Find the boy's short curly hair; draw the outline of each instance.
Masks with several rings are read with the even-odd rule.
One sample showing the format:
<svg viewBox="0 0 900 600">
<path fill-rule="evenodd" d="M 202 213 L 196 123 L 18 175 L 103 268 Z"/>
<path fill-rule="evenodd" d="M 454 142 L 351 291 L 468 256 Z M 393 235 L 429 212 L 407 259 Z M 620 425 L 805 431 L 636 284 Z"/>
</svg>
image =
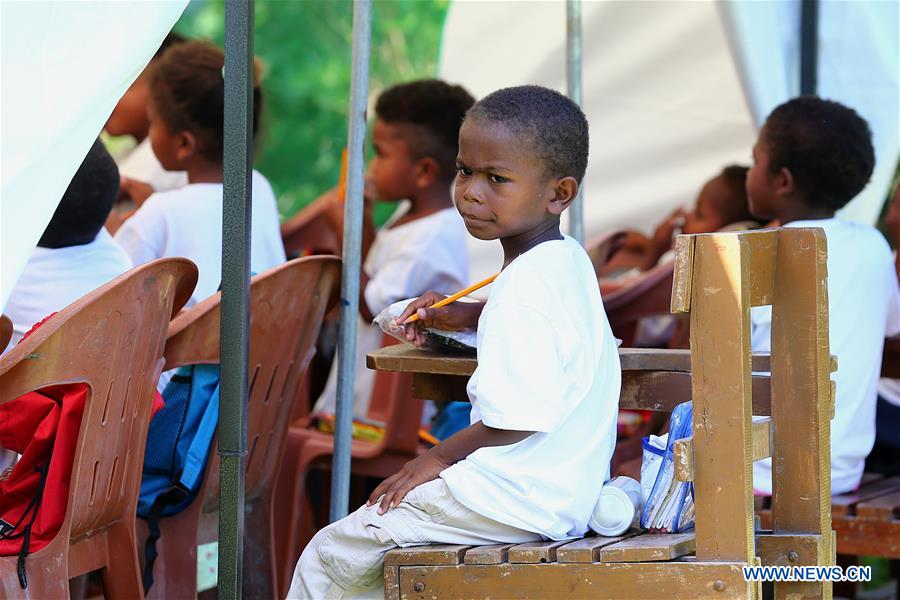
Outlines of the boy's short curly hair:
<svg viewBox="0 0 900 600">
<path fill-rule="evenodd" d="M 459 130 L 466 112 L 474 102 L 474 98 L 462 87 L 434 79 L 408 82 L 391 87 L 378 96 L 375 108 L 377 118 L 392 125 L 412 125 L 404 133 L 404 138 L 414 159 L 433 157 L 439 164 L 441 181 L 448 183 L 456 176 L 455 163 L 458 151 Z"/>
<path fill-rule="evenodd" d="M 151 74 L 150 87 L 151 98 L 160 116 L 172 132 L 189 131 L 198 139 L 200 156 L 219 164 L 223 161 L 224 127 L 224 55 L 222 50 L 210 43 L 202 41 L 186 41 L 172 45 L 162 53 Z M 260 67 L 254 64 L 253 113 L 253 135 L 257 132 L 262 106 L 262 93 L 258 78 Z"/>
<path fill-rule="evenodd" d="M 102 142 L 97 138 L 90 148 L 66 189 L 50 221 L 37 244 L 45 248 L 61 248 L 87 244 L 93 241 L 103 226 L 112 209 L 119 191 L 120 178 L 118 168 Z"/>
<path fill-rule="evenodd" d="M 548 174 L 554 177 L 573 177 L 581 184 L 587 166 L 589 143 L 589 127 L 585 115 L 575 102 L 559 92 L 539 86 L 526 85 L 497 90 L 477 102 L 469 111 L 467 118 L 483 119 L 508 127 L 512 132 L 529 138 L 534 149 L 546 166 Z"/>
<path fill-rule="evenodd" d="M 803 96 L 791 100 L 775 108 L 766 120 L 763 138 L 770 156 L 770 171 L 776 173 L 784 167 L 789 170 L 799 191 L 803 193 L 808 204 L 835 210 L 842 208 L 866 186 L 873 171 L 875 158 L 869 125 L 856 111 L 839 103 L 811 96 Z"/>
</svg>

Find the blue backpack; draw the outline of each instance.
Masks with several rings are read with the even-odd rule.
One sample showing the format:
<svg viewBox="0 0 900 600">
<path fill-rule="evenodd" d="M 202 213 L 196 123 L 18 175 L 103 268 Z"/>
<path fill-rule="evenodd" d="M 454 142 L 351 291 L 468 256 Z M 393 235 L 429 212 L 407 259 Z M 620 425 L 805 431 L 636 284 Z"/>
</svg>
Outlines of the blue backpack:
<svg viewBox="0 0 900 600">
<path fill-rule="evenodd" d="M 149 532 L 145 547 L 145 564 L 143 579 L 145 593 L 153 585 L 153 566 L 157 556 L 156 543 L 160 536 L 159 518 L 181 512 L 194 500 L 202 481 L 218 419 L 219 401 L 219 365 L 193 365 L 178 369 L 163 391 L 165 406 L 152 419 L 149 426 L 138 504 L 137 515 L 147 521 Z"/>
</svg>

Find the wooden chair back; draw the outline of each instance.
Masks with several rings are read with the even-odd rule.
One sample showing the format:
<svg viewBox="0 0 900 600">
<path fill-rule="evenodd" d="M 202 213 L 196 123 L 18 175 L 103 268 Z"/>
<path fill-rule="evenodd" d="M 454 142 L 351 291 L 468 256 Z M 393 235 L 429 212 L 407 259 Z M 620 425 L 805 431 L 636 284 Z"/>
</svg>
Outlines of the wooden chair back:
<svg viewBox="0 0 900 600">
<path fill-rule="evenodd" d="M 83 297 L 54 316 L 0 359 L 0 403 L 13 400 L 28 392 L 59 384 L 86 383 L 90 390 L 84 411 L 74 458 L 66 516 L 58 537 L 47 547 L 27 559 L 41 565 L 41 556 L 54 555 L 65 560 L 30 576 L 29 580 L 40 590 L 68 591 L 67 579 L 106 566 L 107 593 L 127 597 L 142 597 L 134 543 L 135 514 L 146 438 L 156 384 L 163 365 L 162 352 L 169 320 L 189 299 L 197 280 L 197 267 L 187 259 L 167 258 L 139 266 Z M 0 572 L 0 596 L 22 594 L 13 568 L 12 578 Z M 111 549 L 110 531 L 115 530 L 116 553 Z M 121 544 L 125 537 L 131 544 Z M 110 568 L 117 561 L 120 568 Z"/>
<path fill-rule="evenodd" d="M 697 561 L 735 561 L 751 563 L 755 560 L 754 537 L 752 461 L 768 454 L 758 448 L 769 443 L 773 466 L 773 519 L 775 536 L 809 535 L 816 548 L 811 564 L 834 565 L 830 507 L 830 426 L 834 405 L 829 348 L 826 257 L 826 240 L 821 229 L 782 228 L 773 230 L 681 236 L 677 239 L 672 313 L 690 313 L 693 420 L 693 468 L 695 491 Z M 750 308 L 772 305 L 771 376 L 771 420 L 768 426 L 752 423 Z M 778 583 L 779 589 L 807 589 L 810 584 Z"/>
<path fill-rule="evenodd" d="M 13 325 L 10 319 L 5 315 L 0 315 L 0 353 L 4 350 L 9 343 L 13 333 Z"/>
</svg>

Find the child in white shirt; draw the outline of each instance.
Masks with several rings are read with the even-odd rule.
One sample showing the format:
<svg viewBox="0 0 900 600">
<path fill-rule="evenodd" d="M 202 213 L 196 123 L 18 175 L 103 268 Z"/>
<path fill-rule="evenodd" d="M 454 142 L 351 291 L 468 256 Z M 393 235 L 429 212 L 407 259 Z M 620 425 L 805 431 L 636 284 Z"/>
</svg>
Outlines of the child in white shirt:
<svg viewBox="0 0 900 600">
<path fill-rule="evenodd" d="M 132 268 L 132 261 L 103 227 L 119 190 L 119 175 L 115 164 L 100 140 L 96 140 L 72 179 L 52 217 L 9 297 L 3 311 L 13 322 L 13 336 L 8 348 L 13 347 L 34 324 Z"/>
<path fill-rule="evenodd" d="M 822 227 L 826 237 L 830 353 L 837 356 L 838 370 L 831 377 L 836 383 L 835 415 L 831 423 L 831 488 L 834 495 L 858 488 L 866 458 L 874 443 L 876 395 L 884 338 L 900 332 L 900 293 L 889 247 L 881 233 L 869 226 L 837 220 L 833 214 L 861 191 L 869 180 L 875 161 L 868 124 L 853 110 L 837 103 L 813 97 L 799 97 L 776 108 L 768 118 L 753 149 L 754 162 L 746 181 L 751 210 L 758 218 L 774 218 L 787 227 Z M 756 307 L 751 312 L 751 344 L 753 352 L 770 352 L 772 307 Z M 754 462 L 754 489 L 765 496 L 772 493 L 771 459 Z"/>
<path fill-rule="evenodd" d="M 575 198 L 587 164 L 588 124 L 581 110 L 562 94 L 534 85 L 498 90 L 472 106 L 460 130 L 456 203 L 470 233 L 481 240 L 499 239 L 504 249 L 504 264 L 486 304 L 454 304 L 442 309 L 427 308 L 442 296 L 431 292 L 411 304 L 401 320 L 416 312 L 422 320 L 408 327 L 408 339 L 420 341 L 422 325 L 465 326 L 478 322 L 478 367 L 468 386 L 472 424 L 405 465 L 400 472 L 381 483 L 360 510 L 320 531 L 305 549 L 296 567 L 289 598 L 341 598 L 380 594 L 383 556 L 391 548 L 433 543 L 469 544 L 518 543 L 546 538 L 561 540 L 583 535 L 607 472 L 615 440 L 615 423 L 620 385 L 620 369 L 615 342 L 605 315 L 590 258 L 576 242 L 560 233 L 559 217 Z"/>
<path fill-rule="evenodd" d="M 420 80 L 394 86 L 380 95 L 375 106 L 376 120 L 371 134 L 375 155 L 368 166 L 366 177 L 367 198 L 363 222 L 360 318 L 357 327 L 356 363 L 354 393 L 354 417 L 366 417 L 374 380 L 374 372 L 366 367 L 365 356 L 380 347 L 383 335 L 379 327 L 372 324 L 373 317 L 398 300 L 420 296 L 431 289 L 449 295 L 468 285 L 469 269 L 465 227 L 453 204 L 450 188 L 456 174 L 455 163 L 461 121 L 475 100 L 463 88 L 437 80 Z M 313 411 L 335 413 L 338 361 L 334 361 L 325 387 Z M 333 190 L 329 195 L 326 221 L 339 241 L 343 234 L 343 201 Z M 376 234 L 372 216 L 372 200 L 402 201 L 392 217 Z"/>
<path fill-rule="evenodd" d="M 168 256 L 184 256 L 195 262 L 199 270 L 199 279 L 188 306 L 213 294 L 219 288 L 221 277 L 224 81 L 221 74 L 224 63 L 223 51 L 209 44 L 200 42 L 184 42 L 167 50 L 151 73 L 151 92 L 148 105 L 150 122 L 149 135 L 155 155 L 167 170 L 187 172 L 189 184 L 181 188 L 151 195 L 116 233 L 115 238 L 137 264 Z M 251 271 L 262 272 L 285 261 L 285 253 L 281 242 L 276 201 L 268 181 L 255 170 L 252 177 Z M 254 89 L 254 128 L 258 122 L 262 93 L 257 84 Z"/>
<path fill-rule="evenodd" d="M 111 136 L 129 136 L 134 138 L 137 143 L 129 152 L 116 158 L 122 180 L 121 196 L 126 196 L 139 205 L 151 194 L 181 187 L 187 184 L 187 174 L 182 171 L 167 171 L 159 162 L 153 152 L 149 136 L 149 122 L 147 107 L 152 69 L 158 64 L 163 53 L 171 47 L 186 41 L 184 37 L 173 31 L 166 36 L 146 67 L 125 92 L 113 110 L 104 127 L 104 131 Z"/>
</svg>

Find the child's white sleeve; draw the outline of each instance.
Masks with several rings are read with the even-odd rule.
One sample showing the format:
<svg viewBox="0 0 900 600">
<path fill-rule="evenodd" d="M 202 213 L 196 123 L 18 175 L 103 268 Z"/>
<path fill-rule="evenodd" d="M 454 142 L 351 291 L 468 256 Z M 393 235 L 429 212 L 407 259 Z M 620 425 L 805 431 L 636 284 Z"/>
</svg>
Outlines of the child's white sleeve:
<svg viewBox="0 0 900 600">
<path fill-rule="evenodd" d="M 542 312 L 526 306 L 507 304 L 496 304 L 483 314 L 479 326 L 484 328 L 478 346 L 478 368 L 467 389 L 472 402 L 476 403 L 484 425 L 500 429 L 549 432 L 570 413 L 577 403 L 573 380 L 582 377 L 590 377 L 591 373 L 582 373 L 577 365 L 566 365 L 554 324 Z"/>
<path fill-rule="evenodd" d="M 386 307 L 402 299 L 417 297 L 431 290 L 446 294 L 453 293 L 466 285 L 455 273 L 453 268 L 446 268 L 411 248 L 407 251 L 398 252 L 376 270 L 367 283 L 364 295 L 368 308 L 373 314 L 377 314 Z"/>
</svg>

